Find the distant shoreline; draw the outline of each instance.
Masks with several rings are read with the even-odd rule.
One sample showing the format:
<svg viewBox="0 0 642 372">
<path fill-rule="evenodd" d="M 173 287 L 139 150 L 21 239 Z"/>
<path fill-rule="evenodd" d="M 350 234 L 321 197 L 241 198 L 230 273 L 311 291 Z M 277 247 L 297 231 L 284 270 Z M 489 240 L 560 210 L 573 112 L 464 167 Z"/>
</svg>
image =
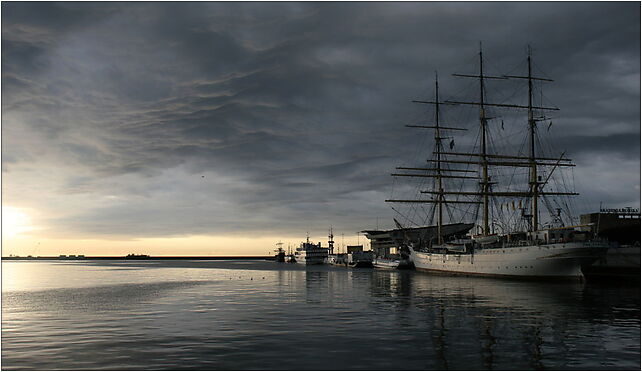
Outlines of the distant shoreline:
<svg viewBox="0 0 642 372">
<path fill-rule="evenodd" d="M 2 261 L 73 261 L 102 260 L 125 260 L 129 261 L 152 260 L 274 260 L 274 256 L 153 256 L 137 257 L 115 256 L 97 256 L 75 257 L 40 256 L 38 257 L 15 257 L 1 257 Z"/>
</svg>

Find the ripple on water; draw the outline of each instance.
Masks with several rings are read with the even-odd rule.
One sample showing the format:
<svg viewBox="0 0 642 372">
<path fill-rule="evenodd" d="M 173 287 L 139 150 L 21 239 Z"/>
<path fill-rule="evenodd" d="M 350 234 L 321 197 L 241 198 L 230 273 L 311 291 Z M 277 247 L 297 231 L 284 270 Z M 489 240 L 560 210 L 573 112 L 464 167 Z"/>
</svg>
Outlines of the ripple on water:
<svg viewBox="0 0 642 372">
<path fill-rule="evenodd" d="M 2 359 L 3 369 L 275 369 L 282 370 L 323 369 L 620 369 L 640 369 L 640 292 L 616 286 L 555 285 L 470 278 L 435 277 L 421 273 L 333 268 L 309 268 L 265 262 L 250 263 L 181 261 L 175 263 L 95 264 L 37 267 L 45 279 L 66 274 L 53 285 L 32 281 L 3 288 Z M 21 270 L 20 263 L 10 268 L 15 274 Z"/>
</svg>

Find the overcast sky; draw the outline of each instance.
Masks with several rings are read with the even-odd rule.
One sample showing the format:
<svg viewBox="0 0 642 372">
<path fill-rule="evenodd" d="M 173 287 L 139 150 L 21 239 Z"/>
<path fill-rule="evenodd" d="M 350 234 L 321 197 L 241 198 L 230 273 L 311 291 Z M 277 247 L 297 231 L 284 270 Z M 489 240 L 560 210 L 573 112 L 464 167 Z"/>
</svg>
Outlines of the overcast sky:
<svg viewBox="0 0 642 372">
<path fill-rule="evenodd" d="M 536 73 L 556 80 L 544 87 L 545 102 L 562 109 L 555 113 L 550 133 L 556 146 L 579 165 L 574 170 L 575 189 L 581 193 L 578 213 L 598 210 L 600 202 L 609 207 L 640 206 L 640 2 L 616 3 L 361 3 L 2 3 L 2 199 L 3 207 L 22 208 L 38 228 L 33 234 L 49 237 L 107 239 L 204 235 L 218 236 L 305 235 L 306 231 L 322 234 L 331 224 L 341 231 L 351 232 L 376 227 L 392 227 L 392 210 L 384 200 L 390 196 L 393 180 L 389 173 L 413 157 L 425 134 L 402 127 L 424 116 L 427 107 L 411 103 L 413 99 L 432 99 L 435 70 L 439 72 L 444 97 L 454 97 L 472 82 L 452 77 L 451 73 L 475 73 L 480 40 L 490 74 L 525 73 L 526 46 L 531 44 Z"/>
</svg>

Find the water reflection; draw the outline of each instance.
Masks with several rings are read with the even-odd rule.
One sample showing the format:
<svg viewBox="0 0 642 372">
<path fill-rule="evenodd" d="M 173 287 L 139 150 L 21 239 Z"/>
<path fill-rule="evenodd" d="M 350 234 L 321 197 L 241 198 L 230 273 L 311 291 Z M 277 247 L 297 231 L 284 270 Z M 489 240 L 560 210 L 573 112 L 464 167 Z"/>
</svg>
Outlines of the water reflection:
<svg viewBox="0 0 642 372">
<path fill-rule="evenodd" d="M 35 266 L 13 266 L 12 271 L 25 270 L 12 285 L 3 289 L 3 369 L 29 368 L 50 369 L 266 369 L 270 370 L 423 369 L 640 369 L 640 289 L 596 284 L 520 282 L 479 278 L 436 276 L 407 271 L 335 268 L 330 266 L 309 267 L 266 262 L 244 263 L 163 263 L 150 264 L 66 266 L 39 266 L 44 276 L 63 275 L 52 288 L 25 273 L 34 273 Z M 128 266 L 134 270 L 115 270 Z"/>
<path fill-rule="evenodd" d="M 615 326 L 623 322 L 639 330 L 640 320 L 640 293 L 634 288 L 587 285 L 582 283 L 537 283 L 478 278 L 434 276 L 417 273 L 385 273 L 373 277 L 372 297 L 397 297 L 397 314 L 410 313 L 415 314 L 413 332 L 424 330 L 430 336 L 417 348 L 433 358 L 429 368 L 446 369 L 466 369 L 470 366 L 487 369 L 600 368 L 617 365 L 611 354 L 618 353 L 622 346 L 639 355 L 640 350 L 639 333 L 619 334 L 610 346 L 595 335 L 605 332 L 599 324 Z M 640 362 L 633 360 L 631 366 L 636 369 Z M 602 358 L 588 357 L 589 353 L 595 353 Z"/>
</svg>

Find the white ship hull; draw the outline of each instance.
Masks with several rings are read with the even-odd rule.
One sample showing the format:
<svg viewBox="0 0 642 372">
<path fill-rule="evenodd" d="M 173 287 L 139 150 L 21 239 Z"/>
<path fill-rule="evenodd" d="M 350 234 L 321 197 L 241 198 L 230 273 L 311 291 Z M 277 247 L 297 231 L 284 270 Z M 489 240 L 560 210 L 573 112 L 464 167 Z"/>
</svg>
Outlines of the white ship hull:
<svg viewBox="0 0 642 372">
<path fill-rule="evenodd" d="M 607 245 L 603 243 L 593 242 L 571 242 L 565 243 L 534 245 L 526 245 L 513 247 L 476 249 L 473 253 L 428 253 L 411 250 L 411 258 L 417 270 L 470 275 L 512 277 L 564 278 L 582 277 L 582 265 L 589 265 L 606 253 Z"/>
</svg>

